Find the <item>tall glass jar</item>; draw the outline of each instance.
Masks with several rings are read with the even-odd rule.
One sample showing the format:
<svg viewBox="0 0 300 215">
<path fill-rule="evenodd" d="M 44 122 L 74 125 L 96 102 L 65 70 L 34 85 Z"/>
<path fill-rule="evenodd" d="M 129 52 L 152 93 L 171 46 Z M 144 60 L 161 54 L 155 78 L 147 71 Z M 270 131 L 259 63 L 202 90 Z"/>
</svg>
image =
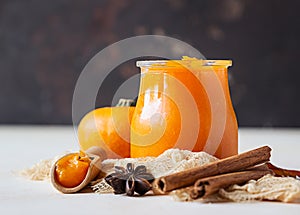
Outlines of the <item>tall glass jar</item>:
<svg viewBox="0 0 300 215">
<path fill-rule="evenodd" d="M 230 96 L 228 81 L 227 68 L 233 63 L 229 60 L 201 60 L 188 58 L 188 60 L 170 60 L 148 61 L 138 61 L 137 65 L 141 70 L 141 77 L 139 95 L 135 111 L 134 112 L 131 124 L 131 157 L 156 156 L 171 148 L 176 148 L 194 151 L 205 151 L 221 159 L 238 153 L 238 127 Z"/>
</svg>

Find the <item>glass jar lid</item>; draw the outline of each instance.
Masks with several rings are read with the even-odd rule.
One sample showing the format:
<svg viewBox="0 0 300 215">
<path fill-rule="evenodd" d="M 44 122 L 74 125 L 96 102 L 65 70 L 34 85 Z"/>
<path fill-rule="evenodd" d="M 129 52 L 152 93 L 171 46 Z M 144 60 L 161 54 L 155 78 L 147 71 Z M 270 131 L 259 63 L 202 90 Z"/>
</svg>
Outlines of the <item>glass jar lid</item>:
<svg viewBox="0 0 300 215">
<path fill-rule="evenodd" d="M 136 64 L 137 67 L 176 67 L 180 66 L 191 67 L 197 67 L 202 66 L 200 67 L 207 66 L 220 66 L 227 67 L 232 66 L 232 61 L 230 60 L 206 60 L 191 58 L 187 58 L 189 59 L 177 60 L 153 60 L 137 61 Z"/>
</svg>

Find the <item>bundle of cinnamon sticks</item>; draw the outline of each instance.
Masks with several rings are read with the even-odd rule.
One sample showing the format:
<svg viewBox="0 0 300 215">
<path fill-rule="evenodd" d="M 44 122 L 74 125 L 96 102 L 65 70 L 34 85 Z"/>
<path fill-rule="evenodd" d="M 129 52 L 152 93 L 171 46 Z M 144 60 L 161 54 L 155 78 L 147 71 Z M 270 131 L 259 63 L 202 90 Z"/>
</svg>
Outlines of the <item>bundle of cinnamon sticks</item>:
<svg viewBox="0 0 300 215">
<path fill-rule="evenodd" d="M 190 197 L 194 199 L 205 197 L 218 191 L 219 189 L 227 187 L 234 184 L 241 184 L 253 179 L 256 180 L 267 174 L 273 174 L 273 172 L 266 163 L 270 160 L 271 152 L 271 148 L 267 146 L 264 146 L 259 148 L 243 153 L 220 160 L 198 167 L 190 169 L 180 172 L 158 178 L 153 183 L 153 192 L 156 194 L 166 194 L 173 190 L 188 187 Z"/>
</svg>

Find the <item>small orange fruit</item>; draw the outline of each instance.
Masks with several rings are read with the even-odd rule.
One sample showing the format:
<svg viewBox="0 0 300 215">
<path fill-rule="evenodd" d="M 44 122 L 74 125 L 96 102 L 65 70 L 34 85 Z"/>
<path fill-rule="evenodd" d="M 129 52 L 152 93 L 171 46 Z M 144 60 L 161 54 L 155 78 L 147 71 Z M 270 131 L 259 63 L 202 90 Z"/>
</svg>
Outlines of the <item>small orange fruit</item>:
<svg viewBox="0 0 300 215">
<path fill-rule="evenodd" d="M 98 146 L 102 148 L 106 151 L 108 158 L 120 158 L 130 157 L 130 125 L 132 116 L 135 108 L 133 107 L 107 107 L 96 109 L 88 113 L 81 121 L 78 128 L 78 134 L 79 142 L 81 150 L 85 151 L 89 148 L 93 146 Z"/>
</svg>

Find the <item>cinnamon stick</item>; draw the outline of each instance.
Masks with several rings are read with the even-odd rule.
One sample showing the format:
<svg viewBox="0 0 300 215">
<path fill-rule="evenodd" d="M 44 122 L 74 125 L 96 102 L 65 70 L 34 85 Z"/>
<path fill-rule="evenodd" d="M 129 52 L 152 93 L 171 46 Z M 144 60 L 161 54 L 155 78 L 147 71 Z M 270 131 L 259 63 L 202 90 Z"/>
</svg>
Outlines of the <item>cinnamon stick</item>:
<svg viewBox="0 0 300 215">
<path fill-rule="evenodd" d="M 197 180 L 194 185 L 193 189 L 190 190 L 190 196 L 192 199 L 203 198 L 216 192 L 220 189 L 223 188 L 229 187 L 230 185 L 237 184 L 241 184 L 246 182 L 250 180 L 256 180 L 267 174 L 271 173 L 273 171 L 269 170 L 248 170 L 250 171 L 245 171 L 229 173 L 209 177 Z"/>
<path fill-rule="evenodd" d="M 270 170 L 271 169 L 275 174 L 275 176 L 291 177 L 298 178 L 300 177 L 300 172 L 299 170 L 295 170 L 285 169 L 278 167 L 270 163 L 267 163 L 267 164 Z"/>
<path fill-rule="evenodd" d="M 193 168 L 166 176 L 161 177 L 157 179 L 153 182 L 153 192 L 156 194 L 165 194 L 175 189 L 190 186 L 194 184 L 196 180 L 206 177 L 237 171 L 244 170 L 247 168 L 269 161 L 271 148 L 267 146 L 264 146 L 259 148 L 220 160 L 198 167 Z"/>
</svg>

